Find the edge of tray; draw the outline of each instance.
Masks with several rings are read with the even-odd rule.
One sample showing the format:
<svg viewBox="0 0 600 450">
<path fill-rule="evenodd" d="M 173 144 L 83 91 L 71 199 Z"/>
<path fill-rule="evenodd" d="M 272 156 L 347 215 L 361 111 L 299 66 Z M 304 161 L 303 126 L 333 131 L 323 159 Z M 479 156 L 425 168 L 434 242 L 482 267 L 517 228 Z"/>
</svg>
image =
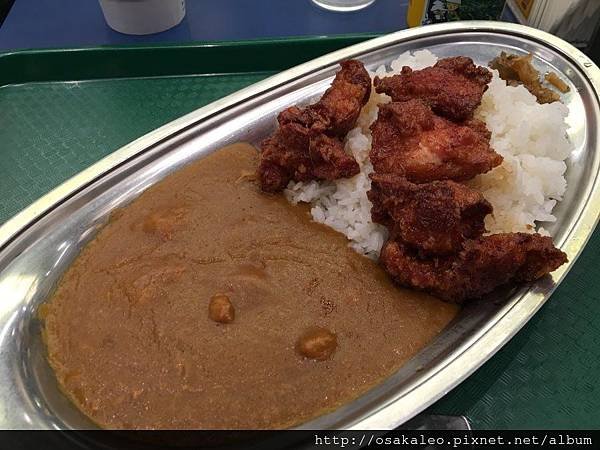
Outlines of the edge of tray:
<svg viewBox="0 0 600 450">
<path fill-rule="evenodd" d="M 171 44 L 125 45 L 48 49 L 34 49 L 0 52 L 0 88 L 7 85 L 49 81 L 67 81 L 115 78 L 128 78 L 190 75 L 223 73 L 280 71 L 340 49 L 380 36 L 374 33 L 361 33 L 330 36 L 312 36 L 232 41 L 197 42 L 186 44 Z"/>
</svg>

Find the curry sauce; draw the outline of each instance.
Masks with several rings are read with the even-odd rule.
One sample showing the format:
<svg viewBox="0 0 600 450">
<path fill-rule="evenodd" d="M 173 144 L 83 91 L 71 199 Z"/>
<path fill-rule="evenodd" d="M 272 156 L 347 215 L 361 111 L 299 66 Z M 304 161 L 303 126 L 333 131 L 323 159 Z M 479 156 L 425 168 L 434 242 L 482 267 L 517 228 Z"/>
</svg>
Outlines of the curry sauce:
<svg viewBox="0 0 600 450">
<path fill-rule="evenodd" d="M 239 144 L 218 151 L 183 168 L 144 192 L 140 197 L 116 213 L 68 269 L 44 309 L 45 334 L 49 361 L 65 394 L 92 420 L 104 428 L 159 429 L 163 428 L 244 429 L 288 427 L 306 421 L 350 401 L 394 372 L 439 333 L 457 313 L 457 307 L 426 295 L 395 287 L 377 263 L 350 250 L 345 237 L 322 225 L 312 222 L 307 208 L 289 205 L 282 197 L 262 193 L 250 175 L 257 166 L 257 151 L 249 145 Z"/>
</svg>

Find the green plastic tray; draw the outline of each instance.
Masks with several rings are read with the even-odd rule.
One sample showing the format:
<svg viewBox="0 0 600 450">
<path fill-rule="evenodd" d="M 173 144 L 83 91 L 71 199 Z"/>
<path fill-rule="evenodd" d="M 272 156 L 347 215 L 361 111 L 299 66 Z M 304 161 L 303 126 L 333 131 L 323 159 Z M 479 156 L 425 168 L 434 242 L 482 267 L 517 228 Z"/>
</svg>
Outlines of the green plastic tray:
<svg viewBox="0 0 600 450">
<path fill-rule="evenodd" d="M 0 224 L 57 185 L 118 148 L 149 131 L 199 107 L 277 72 L 337 49 L 368 39 L 369 35 L 345 36 L 200 44 L 22 51 L 0 55 Z M 596 232 L 577 263 L 551 299 L 520 333 L 476 373 L 431 408 L 430 412 L 468 416 L 475 428 L 511 429 L 528 428 L 598 428 L 600 424 L 600 387 L 597 381 L 600 369 L 600 234 Z"/>
</svg>

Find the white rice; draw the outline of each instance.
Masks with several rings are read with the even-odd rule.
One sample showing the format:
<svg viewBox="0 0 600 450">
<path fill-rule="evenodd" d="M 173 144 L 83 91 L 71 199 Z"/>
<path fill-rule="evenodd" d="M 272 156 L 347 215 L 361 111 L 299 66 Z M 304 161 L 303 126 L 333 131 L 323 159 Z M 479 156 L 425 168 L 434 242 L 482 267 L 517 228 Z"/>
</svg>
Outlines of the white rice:
<svg viewBox="0 0 600 450">
<path fill-rule="evenodd" d="M 513 87 L 507 86 L 494 69 L 492 80 L 476 113 L 476 117 L 484 121 L 492 134 L 491 145 L 504 159 L 502 165 L 487 173 L 477 177 L 468 184 L 481 191 L 494 208 L 494 212 L 486 218 L 486 227 L 491 233 L 526 231 L 536 231 L 536 222 L 552 222 L 557 219 L 551 214 L 556 202 L 561 200 L 567 186 L 565 177 L 566 165 L 564 161 L 573 149 L 567 137 L 567 125 L 565 121 L 569 111 L 563 103 L 538 104 L 535 97 L 522 86 Z"/>
<path fill-rule="evenodd" d="M 468 183 L 481 191 L 494 208 L 494 212 L 486 218 L 486 226 L 490 233 L 523 231 L 527 232 L 544 231 L 537 223 L 556 221 L 551 212 L 566 190 L 565 160 L 573 149 L 566 135 L 568 108 L 559 102 L 541 105 L 536 102 L 536 98 L 522 86 L 511 87 L 499 78 L 497 71 L 493 71 L 493 78 L 476 113 L 476 117 L 484 121 L 492 134 L 491 146 L 505 158 L 503 164 L 489 172 L 474 179 Z M 371 222 L 371 204 L 366 195 L 370 187 L 369 173 L 373 170 L 368 155 L 371 145 L 370 126 L 376 118 L 379 104 L 390 102 L 388 95 L 377 94 L 373 90 L 369 101 L 362 111 L 356 127 L 347 134 L 345 149 L 355 157 L 362 171 L 352 179 L 342 179 L 331 182 L 290 182 L 284 193 L 291 203 L 308 202 L 312 204 L 311 213 L 314 220 L 329 226 L 347 236 L 351 245 L 357 252 L 376 259 L 386 238 L 386 228 Z M 434 65 L 438 57 L 426 50 L 406 53 L 391 62 L 390 67 L 381 66 L 371 75 L 388 76 L 398 73 L 406 64 L 415 70 Z"/>
</svg>

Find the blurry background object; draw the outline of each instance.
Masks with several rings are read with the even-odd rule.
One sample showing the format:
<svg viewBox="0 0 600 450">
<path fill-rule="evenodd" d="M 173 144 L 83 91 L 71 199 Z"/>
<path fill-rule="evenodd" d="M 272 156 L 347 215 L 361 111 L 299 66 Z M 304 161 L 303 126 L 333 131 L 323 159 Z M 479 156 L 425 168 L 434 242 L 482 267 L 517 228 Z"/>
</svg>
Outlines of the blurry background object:
<svg viewBox="0 0 600 450">
<path fill-rule="evenodd" d="M 99 0 L 107 24 L 113 29 L 124 34 L 143 35 L 161 32 L 169 29 L 179 24 L 185 15 L 185 0 Z"/>
<path fill-rule="evenodd" d="M 0 26 L 1 26 L 11 7 L 14 2 L 14 0 L 0 0 Z"/>
<path fill-rule="evenodd" d="M 322 8 L 327 10 L 341 12 L 345 12 L 356 11 L 364 8 L 372 4 L 376 0 L 311 0 L 314 4 Z"/>
<path fill-rule="evenodd" d="M 505 5 L 505 0 L 410 0 L 407 18 L 407 23 L 409 27 L 413 27 L 428 24 L 460 20 L 499 20 Z"/>
<path fill-rule="evenodd" d="M 18 0 L 14 4 L 0 30 L 0 51 L 30 48 L 56 48 L 105 45 L 122 45 L 160 43 L 186 43 L 202 41 L 224 41 L 293 36 L 328 36 L 353 33 L 386 34 L 406 27 L 405 23 L 408 0 L 377 0 L 368 7 L 349 13 L 337 13 L 318 7 L 309 0 L 191 0 L 185 2 L 185 16 L 179 25 L 163 32 L 146 35 L 134 35 L 119 33 L 108 26 L 98 0 L 60 0 L 61 8 L 56 8 L 57 0 Z"/>
<path fill-rule="evenodd" d="M 600 0 L 508 0 L 507 4 L 519 22 L 551 33 L 564 39 L 576 46 L 582 48 L 587 48 L 597 32 L 600 19 Z"/>
</svg>

